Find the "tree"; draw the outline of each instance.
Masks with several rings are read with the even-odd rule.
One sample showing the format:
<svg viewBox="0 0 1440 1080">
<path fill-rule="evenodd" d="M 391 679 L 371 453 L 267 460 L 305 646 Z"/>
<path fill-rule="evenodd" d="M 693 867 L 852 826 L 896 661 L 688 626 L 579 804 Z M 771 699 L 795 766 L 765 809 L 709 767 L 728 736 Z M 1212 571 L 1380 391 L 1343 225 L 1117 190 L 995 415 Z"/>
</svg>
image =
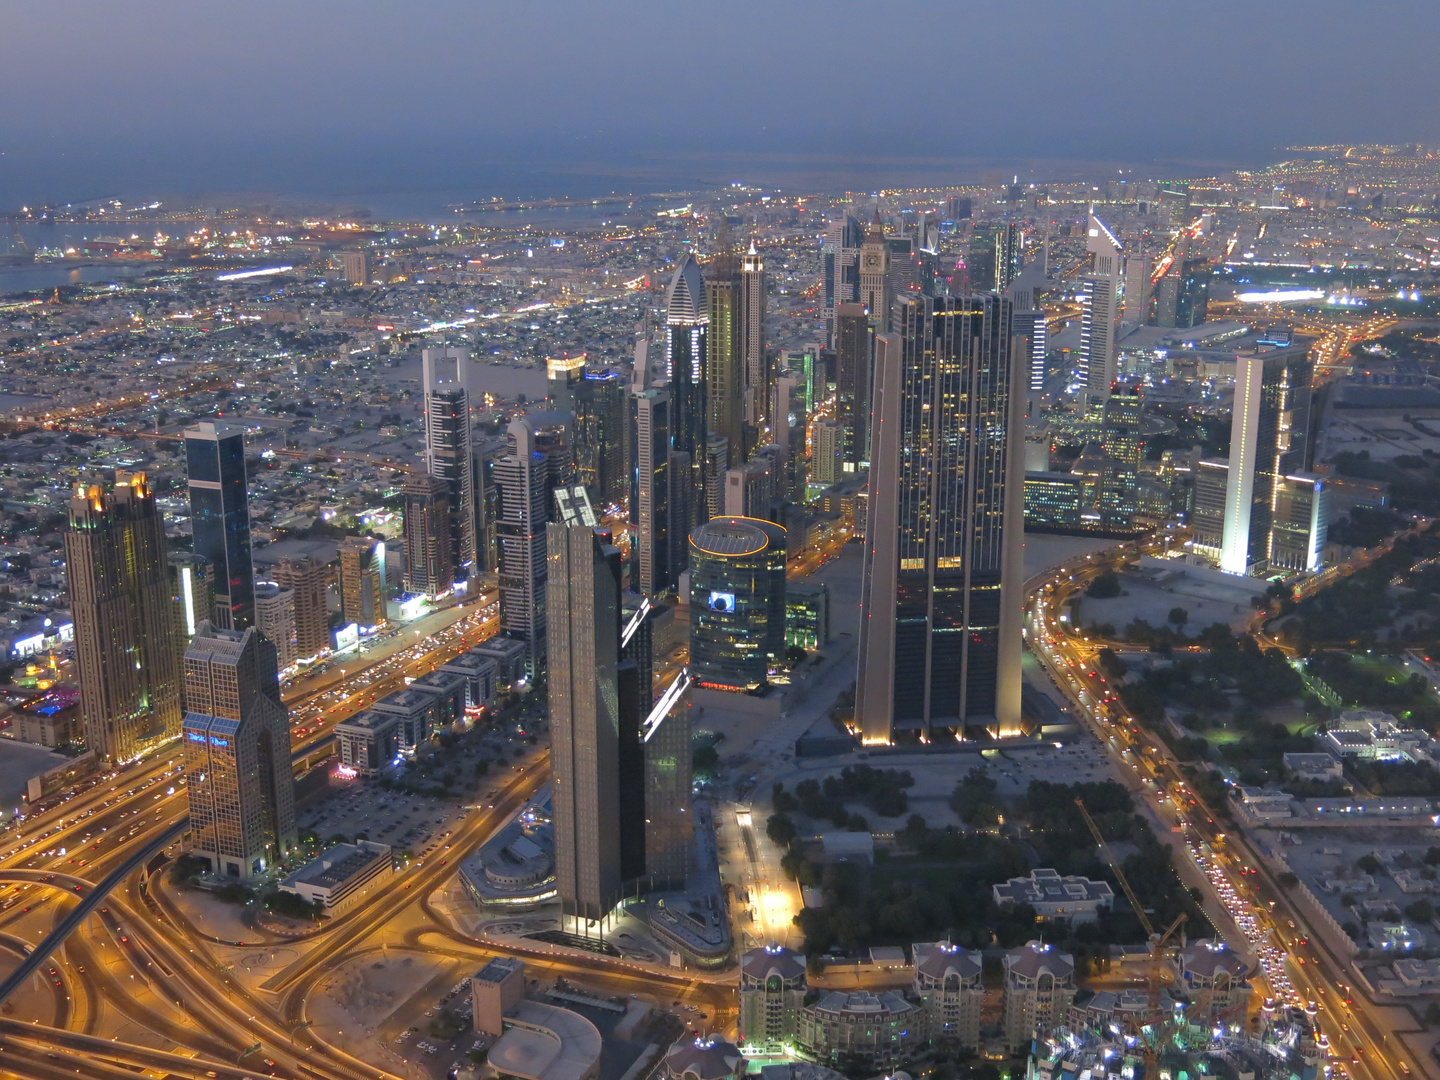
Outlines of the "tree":
<svg viewBox="0 0 1440 1080">
<path fill-rule="evenodd" d="M 1435 911 L 1431 903 L 1427 900 L 1422 898 L 1417 900 L 1405 908 L 1405 915 L 1415 923 L 1422 924 L 1431 922 L 1435 915 Z"/>
<path fill-rule="evenodd" d="M 1178 606 L 1171 609 L 1168 615 L 1168 621 L 1176 626 L 1177 629 L 1183 627 L 1188 620 L 1188 611 L 1183 607 Z"/>
<path fill-rule="evenodd" d="M 1091 583 L 1087 590 L 1087 595 L 1096 599 L 1106 599 L 1120 596 L 1122 591 L 1119 579 L 1114 573 L 1107 571 L 1096 577 Z"/>
<path fill-rule="evenodd" d="M 1440 1024 L 1440 1003 L 1432 1002 L 1427 1005 L 1424 1014 L 1424 1021 L 1428 1027 L 1434 1027 Z"/>
<path fill-rule="evenodd" d="M 1377 857 L 1373 854 L 1367 854 L 1358 859 L 1355 864 L 1358 869 L 1373 876 L 1379 874 L 1382 869 L 1382 865 Z"/>
<path fill-rule="evenodd" d="M 1280 885 L 1287 889 L 1292 889 L 1299 885 L 1299 881 L 1298 877 L 1293 871 L 1283 871 L 1278 875 L 1277 879 Z"/>
<path fill-rule="evenodd" d="M 788 847 L 798 835 L 798 830 L 793 821 L 788 815 L 781 813 L 770 815 L 766 827 L 766 833 L 770 840 L 780 847 Z"/>
<path fill-rule="evenodd" d="M 695 750 L 692 756 L 692 770 L 695 776 L 713 777 L 718 767 L 719 757 L 718 752 L 714 746 L 704 746 Z"/>
</svg>

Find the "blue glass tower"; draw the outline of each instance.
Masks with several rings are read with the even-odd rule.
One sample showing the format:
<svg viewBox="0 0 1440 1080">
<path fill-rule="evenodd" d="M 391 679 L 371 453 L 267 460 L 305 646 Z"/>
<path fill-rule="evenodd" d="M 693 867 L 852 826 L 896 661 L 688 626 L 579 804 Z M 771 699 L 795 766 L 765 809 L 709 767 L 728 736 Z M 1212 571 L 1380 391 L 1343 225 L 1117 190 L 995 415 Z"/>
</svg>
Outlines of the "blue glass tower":
<svg viewBox="0 0 1440 1080">
<path fill-rule="evenodd" d="M 210 561 L 214 567 L 215 625 L 224 629 L 244 630 L 254 624 L 254 590 L 243 429 L 204 421 L 185 431 L 188 485 L 191 508 L 195 552 Z"/>
</svg>

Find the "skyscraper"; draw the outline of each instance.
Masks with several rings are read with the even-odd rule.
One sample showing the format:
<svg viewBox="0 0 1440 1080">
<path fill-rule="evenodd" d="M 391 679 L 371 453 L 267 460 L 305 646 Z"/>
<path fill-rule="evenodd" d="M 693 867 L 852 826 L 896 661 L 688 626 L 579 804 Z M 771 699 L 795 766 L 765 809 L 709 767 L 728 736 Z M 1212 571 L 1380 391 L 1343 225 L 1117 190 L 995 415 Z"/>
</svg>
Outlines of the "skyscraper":
<svg viewBox="0 0 1440 1080">
<path fill-rule="evenodd" d="M 385 587 L 385 544 L 370 537 L 352 536 L 342 540 L 339 548 L 341 609 L 344 622 L 367 630 L 386 622 Z"/>
<path fill-rule="evenodd" d="M 163 521 L 144 473 L 117 472 L 115 489 L 107 495 L 98 486 L 78 487 L 71 499 L 65 545 L 67 582 L 75 633 L 75 653 L 80 685 L 80 710 L 88 747 L 98 756 L 116 764 L 130 761 L 180 734 L 180 684 L 172 606 L 167 579 L 167 558 Z"/>
<path fill-rule="evenodd" d="M 1139 485 L 1139 469 L 1143 448 L 1141 432 L 1142 399 L 1137 386 L 1118 382 L 1113 388 L 1103 407 L 1102 431 L 1104 440 L 1105 462 L 1100 482 L 1099 503 L 1102 522 L 1107 529 L 1126 530 L 1132 528 L 1138 507 Z"/>
<path fill-rule="evenodd" d="M 644 754 L 645 875 L 652 888 L 683 888 L 694 859 L 694 824 L 690 808 L 693 786 L 691 721 L 685 696 L 691 682 L 689 674 L 682 671 L 652 708 L 645 719 L 640 736 Z"/>
<path fill-rule="evenodd" d="M 1306 472 L 1310 464 L 1310 404 L 1313 367 L 1308 338 L 1287 347 L 1269 349 L 1258 345 L 1237 354 L 1234 404 L 1220 569 L 1239 574 L 1263 572 L 1268 566 L 1277 495 L 1286 474 Z"/>
<path fill-rule="evenodd" d="M 722 690 L 750 691 L 767 683 L 769 666 L 784 657 L 786 529 L 769 521 L 721 515 L 690 533 L 690 668 L 698 684 Z"/>
<path fill-rule="evenodd" d="M 994 279 L 993 292 L 1004 293 L 1021 269 L 1024 233 L 1020 222 L 1002 222 L 996 229 L 994 240 Z"/>
<path fill-rule="evenodd" d="M 509 452 L 495 467 L 496 482 L 500 493 L 500 517 L 497 524 L 497 540 L 500 556 L 499 581 L 500 588 L 501 632 L 527 645 L 527 670 L 532 679 L 544 668 L 546 625 L 546 526 L 548 518 L 549 469 L 545 457 L 537 451 L 535 433 L 526 418 L 513 420 L 508 427 Z"/>
<path fill-rule="evenodd" d="M 844 472 L 855 472 L 869 463 L 869 427 L 871 403 L 871 370 L 872 330 L 865 306 L 857 303 L 840 303 L 835 308 L 836 398 L 836 417 L 843 431 L 842 459 Z"/>
<path fill-rule="evenodd" d="M 846 432 L 839 421 L 822 417 L 814 422 L 812 429 L 812 445 L 809 481 L 811 485 L 827 487 L 838 483 L 843 477 Z"/>
<path fill-rule="evenodd" d="M 1124 326 L 1140 326 L 1150 322 L 1153 293 L 1151 279 L 1154 269 L 1154 255 L 1132 251 L 1125 257 L 1125 279 L 1121 321 Z"/>
<path fill-rule="evenodd" d="M 889 270 L 890 253 L 877 205 L 872 221 L 866 232 L 859 254 L 860 263 L 859 276 L 859 301 L 867 311 L 872 322 L 882 331 L 888 328 L 891 294 Z"/>
<path fill-rule="evenodd" d="M 1023 505 L 1023 344 L 1011 349 L 1011 302 L 989 293 L 961 296 L 907 298 L 896 302 L 892 333 L 877 340 L 876 398 L 865 556 L 856 715 L 866 743 L 891 743 L 898 737 L 965 737 L 983 730 L 1009 735 L 1020 730 L 1020 600 Z"/>
<path fill-rule="evenodd" d="M 1093 260 L 1082 281 L 1080 372 L 1084 396 L 1088 402 L 1101 402 L 1108 394 L 1116 374 L 1116 343 L 1123 290 L 1123 246 L 1106 225 L 1092 212 L 1089 216 L 1087 231 L 1087 251 Z"/>
<path fill-rule="evenodd" d="M 167 558 L 167 570 L 170 594 L 177 678 L 183 669 L 183 654 L 200 623 L 213 619 L 214 603 L 214 567 L 205 559 L 191 551 L 170 552 Z"/>
<path fill-rule="evenodd" d="M 772 377 L 771 365 L 766 346 L 767 279 L 763 260 L 752 240 L 747 253 L 741 258 L 741 315 L 739 323 L 745 389 L 744 394 L 745 423 L 754 431 L 748 436 L 747 452 L 765 441 L 758 433 L 768 425 Z"/>
<path fill-rule="evenodd" d="M 469 411 L 469 374 L 472 363 L 470 350 L 458 347 L 427 348 L 422 351 L 422 384 L 424 392 L 425 465 L 428 473 L 445 481 L 448 491 L 450 562 L 455 582 L 465 582 L 475 571 L 477 554 L 473 467 L 471 459 L 471 427 Z"/>
<path fill-rule="evenodd" d="M 256 629 L 275 647 L 277 664 L 281 671 L 291 666 L 297 660 L 296 633 L 295 589 L 275 582 L 256 582 Z"/>
<path fill-rule="evenodd" d="M 667 292 L 666 315 L 665 361 L 671 402 L 671 447 L 689 456 L 692 493 L 689 501 L 692 506 L 704 506 L 703 464 L 708 420 L 707 367 L 709 324 L 709 301 L 699 265 L 688 251 L 681 259 Z"/>
<path fill-rule="evenodd" d="M 823 285 L 823 304 L 822 313 L 827 329 L 827 341 L 833 348 L 834 339 L 836 308 L 839 303 L 857 302 L 859 283 L 859 249 L 864 239 L 864 226 L 855 218 L 847 213 L 841 221 L 829 223 L 821 250 Z"/>
<path fill-rule="evenodd" d="M 444 596 L 453 586 L 456 576 L 453 560 L 453 547 L 450 541 L 450 486 L 443 478 L 427 474 L 419 475 L 412 474 L 405 482 L 403 490 L 403 524 L 405 539 L 405 587 L 408 592 L 433 597 Z"/>
<path fill-rule="evenodd" d="M 708 266 L 705 283 L 708 312 L 705 394 L 708 411 L 706 429 L 708 438 L 720 437 L 726 440 L 732 462 L 737 463 L 744 458 L 744 397 L 745 375 L 744 352 L 744 283 L 739 262 L 726 234 L 722 238 L 721 247 Z"/>
<path fill-rule="evenodd" d="M 626 381 L 618 371 L 585 371 L 576 390 L 576 455 L 579 481 L 585 485 L 595 506 L 603 510 L 622 506 L 627 493 L 628 481 L 625 469 L 625 442 L 627 427 Z"/>
<path fill-rule="evenodd" d="M 655 595 L 671 588 L 675 582 L 671 566 L 670 519 L 670 495 L 672 483 L 670 472 L 670 396 L 664 389 L 650 389 L 634 395 L 635 417 L 635 475 L 630 514 L 636 532 L 631 554 L 631 587 L 643 595 Z"/>
<path fill-rule="evenodd" d="M 288 709 L 281 703 L 275 648 L 253 627 L 244 631 L 223 630 L 204 623 L 185 654 L 186 712 L 184 727 L 185 762 L 193 854 L 205 860 L 216 875 L 245 879 L 257 877 L 284 857 L 297 845 Z"/>
<path fill-rule="evenodd" d="M 330 648 L 327 596 L 328 580 L 328 566 L 312 556 L 305 555 L 297 557 L 287 556 L 281 558 L 272 571 L 275 582 L 293 589 L 294 599 L 297 659 L 310 661 Z"/>
<path fill-rule="evenodd" d="M 1020 271 L 1010 284 L 1006 294 L 1012 303 L 1012 339 L 1026 342 L 1026 393 L 1025 416 L 1038 416 L 1040 398 L 1043 393 L 1046 374 L 1046 357 L 1048 348 L 1046 314 L 1038 297 L 1039 291 L 1045 287 L 1046 279 L 1040 263 L 1033 263 Z"/>
<path fill-rule="evenodd" d="M 621 898 L 618 663 L 619 659 L 619 553 L 589 527 L 552 524 L 547 527 L 549 656 L 548 685 L 552 748 L 553 801 L 556 848 L 556 884 L 562 906 L 563 929 L 585 932 L 597 927 L 603 935 L 604 921 Z"/>
<path fill-rule="evenodd" d="M 203 421 L 184 432 L 189 494 L 195 552 L 209 561 L 215 569 L 215 624 L 223 628 L 243 629 L 253 624 L 253 574 L 243 428 Z"/>
<path fill-rule="evenodd" d="M 476 522 L 477 564 L 482 571 L 492 572 L 498 569 L 499 557 L 497 531 L 499 512 L 499 491 L 495 479 L 495 464 L 506 455 L 507 445 L 505 439 L 492 439 L 472 449 L 472 482 L 475 498 Z"/>
</svg>

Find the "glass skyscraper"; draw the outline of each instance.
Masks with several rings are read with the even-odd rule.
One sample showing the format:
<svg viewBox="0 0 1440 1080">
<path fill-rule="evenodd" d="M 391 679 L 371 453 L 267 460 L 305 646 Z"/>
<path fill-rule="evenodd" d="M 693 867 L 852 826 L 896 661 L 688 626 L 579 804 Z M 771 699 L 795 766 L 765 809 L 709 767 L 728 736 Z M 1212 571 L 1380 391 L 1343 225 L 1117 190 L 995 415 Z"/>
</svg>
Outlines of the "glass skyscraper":
<svg viewBox="0 0 1440 1080">
<path fill-rule="evenodd" d="M 876 382 L 856 714 L 866 743 L 1017 733 L 1020 726 L 1020 638 L 1022 565 L 1024 352 L 1011 349 L 1011 302 L 993 294 L 896 298 L 890 332 L 877 338 Z"/>
<path fill-rule="evenodd" d="M 184 721 L 185 762 L 193 853 L 204 859 L 216 875 L 245 879 L 261 875 L 295 848 L 296 834 L 288 711 L 280 700 L 276 647 L 254 627 L 243 631 L 216 629 L 206 622 L 199 627 L 184 657 L 187 712 Z"/>
<path fill-rule="evenodd" d="M 721 516 L 695 529 L 690 537 L 690 669 L 698 685 L 730 691 L 754 690 L 766 683 L 770 664 L 783 657 L 785 649 L 785 585 L 786 529 L 769 521 L 735 516 Z"/>
<path fill-rule="evenodd" d="M 179 671 L 163 521 L 144 473 L 117 472 L 114 491 L 106 494 L 99 486 L 78 487 L 71 499 L 65 549 L 68 588 L 75 633 L 75 657 L 80 686 L 80 709 L 88 747 L 99 757 L 115 763 L 129 762 L 178 735 L 181 721 Z"/>
<path fill-rule="evenodd" d="M 202 422 L 184 432 L 187 463 L 187 473 L 195 551 L 214 566 L 215 622 L 220 628 L 245 629 L 254 623 L 254 593 L 243 429 L 224 424 Z"/>
</svg>

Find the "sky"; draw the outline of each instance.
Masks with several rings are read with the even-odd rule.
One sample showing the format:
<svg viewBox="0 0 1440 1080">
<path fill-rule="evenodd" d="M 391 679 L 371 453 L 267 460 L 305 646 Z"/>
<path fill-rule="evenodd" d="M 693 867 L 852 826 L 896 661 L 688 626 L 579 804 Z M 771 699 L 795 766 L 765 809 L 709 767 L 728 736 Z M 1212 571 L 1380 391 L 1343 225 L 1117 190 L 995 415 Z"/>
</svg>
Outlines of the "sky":
<svg viewBox="0 0 1440 1080">
<path fill-rule="evenodd" d="M 1140 173 L 1183 175 L 1277 160 L 1288 144 L 1354 141 L 1440 142 L 1440 91 L 1432 53 L 1440 35 L 1440 4 L 1345 0 L 778 0 L 526 0 L 226 0 L 0 0 L 0 212 L 23 202 L 217 191 L 384 199 L 659 190 L 734 180 L 828 189 L 926 181 L 971 169 L 1136 168 Z"/>
</svg>

